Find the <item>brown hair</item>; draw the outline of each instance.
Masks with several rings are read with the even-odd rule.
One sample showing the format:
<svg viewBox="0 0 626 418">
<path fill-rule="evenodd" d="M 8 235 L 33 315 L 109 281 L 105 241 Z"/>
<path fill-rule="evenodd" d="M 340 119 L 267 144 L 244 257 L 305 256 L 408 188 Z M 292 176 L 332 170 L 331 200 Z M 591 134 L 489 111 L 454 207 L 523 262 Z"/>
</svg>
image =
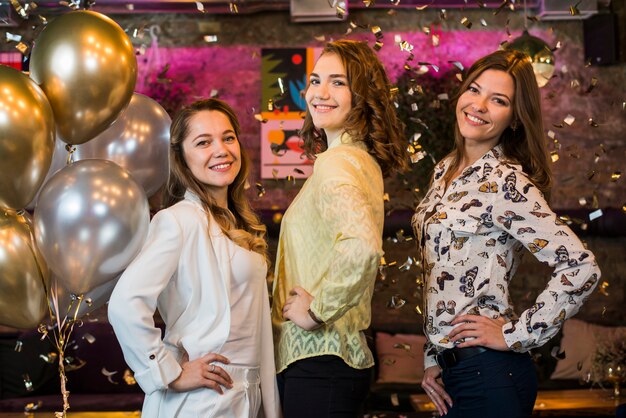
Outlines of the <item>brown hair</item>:
<svg viewBox="0 0 626 418">
<path fill-rule="evenodd" d="M 245 150 L 240 143 L 241 155 L 241 167 L 232 184 L 228 186 L 228 208 L 223 208 L 217 205 L 208 191 L 208 187 L 194 177 L 184 158 L 183 143 L 189 132 L 189 121 L 193 116 L 202 111 L 219 111 L 228 118 L 239 142 L 240 127 L 238 120 L 232 108 L 226 103 L 218 99 L 212 98 L 195 102 L 185 107 L 175 116 L 170 129 L 170 149 L 169 154 L 170 170 L 164 206 L 168 207 L 183 199 L 185 191 L 189 190 L 199 197 L 207 214 L 207 219 L 211 213 L 224 233 L 238 245 L 261 254 L 268 260 L 267 253 L 267 244 L 264 238 L 266 229 L 252 209 L 245 195 L 245 186 L 249 173 L 250 164 Z"/>
<path fill-rule="evenodd" d="M 502 134 L 499 141 L 506 159 L 521 165 L 524 172 L 538 189 L 548 198 L 550 193 L 552 180 L 549 156 L 545 145 L 543 124 L 541 114 L 541 103 L 539 90 L 529 56 L 524 53 L 513 50 L 500 50 L 485 56 L 476 61 L 468 70 L 467 74 L 455 98 L 455 102 L 483 72 L 489 69 L 504 71 L 512 77 L 515 87 L 515 93 L 513 103 L 513 124 L 516 128 L 507 127 Z M 455 148 L 450 154 L 453 158 L 452 163 L 444 178 L 448 183 L 462 161 L 464 140 L 457 124 L 455 126 Z"/>
<path fill-rule="evenodd" d="M 346 70 L 349 87 L 352 95 L 352 107 L 345 122 L 345 130 L 355 142 L 361 141 L 366 144 L 370 154 L 377 160 L 385 177 L 395 171 L 405 171 L 408 167 L 408 153 L 403 134 L 403 125 L 397 116 L 392 100 L 391 85 L 382 64 L 376 55 L 365 42 L 341 40 L 326 44 L 322 54 L 334 53 L 340 57 Z M 300 135 L 304 142 L 304 148 L 309 158 L 327 148 L 327 139 L 323 130 L 319 130 L 314 126 L 308 107 Z"/>
</svg>

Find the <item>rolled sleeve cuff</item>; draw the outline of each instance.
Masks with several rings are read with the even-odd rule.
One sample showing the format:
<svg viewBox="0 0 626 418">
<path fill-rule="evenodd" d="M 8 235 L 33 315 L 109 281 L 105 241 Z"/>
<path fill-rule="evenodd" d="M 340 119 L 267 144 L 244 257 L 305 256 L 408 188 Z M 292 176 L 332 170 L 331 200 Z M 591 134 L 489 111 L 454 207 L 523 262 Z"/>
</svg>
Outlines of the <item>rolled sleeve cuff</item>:
<svg viewBox="0 0 626 418">
<path fill-rule="evenodd" d="M 151 353 L 147 354 L 149 368 L 134 374 L 135 379 L 143 391 L 148 394 L 158 390 L 163 390 L 167 389 L 168 385 L 179 377 L 182 371 L 182 368 L 172 353 L 165 349 L 158 353 Z"/>
<path fill-rule="evenodd" d="M 425 370 L 431 367 L 436 366 L 438 365 L 436 361 L 436 356 L 434 355 L 425 355 L 424 358 L 424 368 Z"/>
<path fill-rule="evenodd" d="M 529 340 L 529 335 L 524 328 L 523 323 L 522 325 L 521 321 L 515 324 L 512 322 L 507 323 L 502 326 L 502 330 L 505 342 L 509 348 L 513 351 L 518 352 L 527 352 L 531 347 L 527 347 L 527 343 Z"/>
</svg>

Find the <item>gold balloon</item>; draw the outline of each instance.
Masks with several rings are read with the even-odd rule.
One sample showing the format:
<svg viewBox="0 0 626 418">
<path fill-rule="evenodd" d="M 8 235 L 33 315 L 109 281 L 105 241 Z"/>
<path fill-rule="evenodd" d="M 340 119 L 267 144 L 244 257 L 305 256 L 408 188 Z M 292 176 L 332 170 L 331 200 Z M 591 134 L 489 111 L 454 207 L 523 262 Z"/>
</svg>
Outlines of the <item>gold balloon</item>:
<svg viewBox="0 0 626 418">
<path fill-rule="evenodd" d="M 552 51 L 545 41 L 530 34 L 525 30 L 521 36 L 506 44 L 505 49 L 511 49 L 526 53 L 531 58 L 531 62 L 539 88 L 546 85 L 553 75 L 555 70 L 555 58 Z"/>
<path fill-rule="evenodd" d="M 54 120 L 52 110 L 44 93 L 33 81 L 16 69 L 0 65 L 0 207 L 19 209 L 23 208 L 33 199 L 44 180 L 51 163 L 54 146 Z"/>
<path fill-rule="evenodd" d="M 43 257 L 37 249 L 32 233 L 33 229 L 30 220 L 25 216 L 9 211 L 0 210 L 0 324 L 16 328 L 34 328 L 40 323 L 47 311 L 46 287 L 48 287 L 48 269 Z"/>
<path fill-rule="evenodd" d="M 133 93 L 137 74 L 137 64 L 132 43 L 120 26 L 107 16 L 95 12 L 82 10 L 68 13 L 56 19 L 45 28 L 36 40 L 31 56 L 30 66 L 31 76 L 41 87 L 47 96 L 53 109 L 59 137 L 69 144 L 83 144 L 105 130 L 129 102 Z"/>
</svg>

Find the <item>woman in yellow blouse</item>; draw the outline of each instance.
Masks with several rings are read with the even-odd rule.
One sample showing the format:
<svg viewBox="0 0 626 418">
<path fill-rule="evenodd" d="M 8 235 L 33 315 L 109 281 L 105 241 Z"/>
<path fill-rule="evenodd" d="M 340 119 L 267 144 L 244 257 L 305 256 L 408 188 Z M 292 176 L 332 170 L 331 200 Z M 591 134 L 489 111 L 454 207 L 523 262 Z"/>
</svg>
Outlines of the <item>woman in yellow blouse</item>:
<svg viewBox="0 0 626 418">
<path fill-rule="evenodd" d="M 564 320 L 575 314 L 597 284 L 601 275 L 593 255 L 550 209 L 546 200 L 551 184 L 550 164 L 544 140 L 539 91 L 529 57 L 517 51 L 497 51 L 480 59 L 470 68 L 459 91 L 456 107 L 455 150 L 436 167 L 431 187 L 414 214 L 413 223 L 420 246 L 426 275 L 424 293 L 426 303 L 424 329 L 429 341 L 425 348 L 425 373 L 422 385 L 442 416 L 474 418 L 507 417 L 529 417 L 532 411 L 536 395 L 536 378 L 533 364 L 527 351 L 543 344 L 556 334 Z M 554 268 L 551 280 L 532 306 L 517 317 L 509 296 L 508 285 L 520 263 L 525 248 L 539 260 Z M 437 379 L 441 374 L 445 388 Z"/>
<path fill-rule="evenodd" d="M 394 170 L 406 168 L 407 161 L 402 129 L 391 99 L 390 84 L 383 67 L 373 51 L 363 42 L 338 41 L 327 44 L 315 65 L 306 91 L 307 113 L 301 134 L 308 154 L 315 155 L 314 171 L 283 217 L 276 263 L 272 313 L 275 338 L 277 368 L 285 418 L 356 417 L 366 397 L 369 386 L 369 371 L 374 362 L 362 331 L 370 325 L 372 291 L 382 251 L 383 207 L 383 178 Z"/>
</svg>

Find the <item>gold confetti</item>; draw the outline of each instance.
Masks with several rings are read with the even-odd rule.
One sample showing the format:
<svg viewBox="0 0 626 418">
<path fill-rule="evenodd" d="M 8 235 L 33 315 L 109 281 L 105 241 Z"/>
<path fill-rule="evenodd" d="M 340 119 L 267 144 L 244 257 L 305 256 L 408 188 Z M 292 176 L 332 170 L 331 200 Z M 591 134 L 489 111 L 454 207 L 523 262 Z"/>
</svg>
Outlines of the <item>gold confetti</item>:
<svg viewBox="0 0 626 418">
<path fill-rule="evenodd" d="M 587 203 L 587 199 L 585 197 L 581 197 L 580 196 L 579 201 L 580 206 L 585 206 Z"/>
<path fill-rule="evenodd" d="M 413 50 L 414 48 L 414 46 L 406 41 L 401 41 L 399 46 L 401 51 L 405 51 L 409 52 Z"/>
<path fill-rule="evenodd" d="M 265 118 L 262 118 L 264 117 L 260 114 L 255 114 L 254 117 L 256 120 L 262 123 L 266 123 L 269 121 Z"/>
<path fill-rule="evenodd" d="M 376 41 L 373 47 L 373 48 L 375 51 L 379 51 L 383 46 L 383 43 L 379 41 Z"/>
<path fill-rule="evenodd" d="M 432 37 L 432 45 L 436 47 L 439 46 L 440 40 L 440 39 L 439 35 L 433 34 Z"/>
<path fill-rule="evenodd" d="M 37 411 L 43 404 L 43 402 L 42 401 L 38 401 L 36 404 L 32 402 L 25 405 L 24 408 L 24 412 L 27 413 Z"/>
<path fill-rule="evenodd" d="M 415 10 L 421 11 L 427 8 L 430 4 L 425 4 L 427 5 L 418 6 L 414 7 L 417 9 Z"/>
<path fill-rule="evenodd" d="M 570 82 L 570 88 L 574 89 L 580 87 L 580 82 L 576 79 L 575 79 Z"/>
<path fill-rule="evenodd" d="M 363 5 L 364 3 L 365 7 L 369 7 L 375 5 L 375 0 L 363 0 Z"/>
<path fill-rule="evenodd" d="M 22 42 L 20 42 L 14 47 L 19 51 L 24 55 L 27 55 L 29 48 L 27 45 Z"/>
<path fill-rule="evenodd" d="M 431 32 L 431 29 L 429 27 L 425 26 L 422 27 L 422 32 L 427 35 L 430 36 Z"/>
<path fill-rule="evenodd" d="M 20 352 L 22 351 L 23 346 L 23 342 L 21 340 L 17 340 L 16 343 L 15 348 L 14 346 L 14 351 L 19 353 Z"/>
<path fill-rule="evenodd" d="M 409 352 L 411 351 L 411 345 L 407 343 L 397 343 L 395 344 L 394 344 L 393 348 L 401 349 L 406 351 Z"/>
<path fill-rule="evenodd" d="M 267 110 L 270 112 L 274 111 L 274 103 L 272 98 L 269 98 L 267 104 Z"/>
<path fill-rule="evenodd" d="M 498 15 L 503 9 L 507 4 L 509 0 L 503 0 L 502 2 L 496 9 L 493 13 L 493 15 Z"/>
<path fill-rule="evenodd" d="M 206 43 L 214 43 L 218 41 L 218 36 L 216 35 L 204 35 L 203 38 Z"/>
<path fill-rule="evenodd" d="M 567 125 L 572 126 L 575 121 L 575 117 L 573 115 L 569 114 L 563 120 Z"/>
<path fill-rule="evenodd" d="M 603 281 L 600 286 L 599 289 L 600 293 L 604 294 L 603 295 L 608 297 L 609 295 L 608 291 L 609 283 L 608 281 Z"/>
<path fill-rule="evenodd" d="M 340 19 L 344 19 L 346 12 L 345 8 L 342 7 L 338 5 L 336 7 L 336 16 Z"/>
<path fill-rule="evenodd" d="M 280 212 L 276 212 L 275 214 L 274 212 L 272 219 L 273 223 L 278 224 L 280 224 L 282 220 L 283 216 L 284 215 Z"/>
<path fill-rule="evenodd" d="M 594 119 L 590 117 L 588 120 L 588 124 L 592 127 L 596 127 L 600 126 L 593 120 Z"/>
<path fill-rule="evenodd" d="M 621 171 L 616 171 L 611 174 L 611 182 L 617 182 L 621 176 Z"/>
<path fill-rule="evenodd" d="M 555 139 L 556 135 L 556 133 L 554 131 L 550 130 L 548 132 L 548 137 L 552 139 Z"/>
<path fill-rule="evenodd" d="M 416 305 L 415 308 L 416 313 L 420 315 L 423 315 L 421 308 L 419 305 Z"/>
<path fill-rule="evenodd" d="M 237 14 L 239 13 L 238 7 L 236 3 L 231 2 L 230 4 L 229 2 L 229 7 L 230 13 Z"/>
<path fill-rule="evenodd" d="M 383 37 L 382 29 L 378 26 L 372 26 L 371 29 L 372 33 L 374 34 L 377 39 L 379 39 Z"/>
<path fill-rule="evenodd" d="M 259 197 L 259 198 L 265 195 L 266 192 L 264 187 L 263 186 L 260 182 L 258 182 L 255 184 L 257 192 L 257 197 Z"/>
<path fill-rule="evenodd" d="M 460 81 L 458 82 L 463 82 L 463 75 L 461 73 L 457 73 L 456 76 L 456 78 Z"/>
<path fill-rule="evenodd" d="M 447 18 L 447 14 L 446 9 L 441 9 L 439 13 L 440 20 L 445 21 Z"/>
<path fill-rule="evenodd" d="M 559 159 L 559 155 L 557 151 L 552 151 L 550 154 L 552 162 L 554 163 L 558 161 Z"/>
<path fill-rule="evenodd" d="M 582 0 L 580 1 L 574 5 L 570 5 L 569 7 L 570 13 L 571 16 L 575 16 L 580 15 L 580 10 L 579 12 L 578 6 Z"/>
<path fill-rule="evenodd" d="M 462 24 L 468 29 L 471 29 L 472 25 L 472 23 L 467 17 L 463 17 L 460 22 Z"/>
<path fill-rule="evenodd" d="M 603 306 L 602 312 L 601 315 L 603 318 L 607 310 L 606 306 Z"/>
<path fill-rule="evenodd" d="M 480 19 L 481 26 L 486 27 L 488 26 L 486 20 L 483 18 Z"/>
<path fill-rule="evenodd" d="M 385 202 L 389 202 L 390 200 L 390 198 L 389 193 L 384 193 L 383 198 L 383 199 Z"/>
<path fill-rule="evenodd" d="M 325 36 L 323 35 L 318 35 L 313 38 L 317 41 L 321 42 L 325 42 L 326 40 Z"/>
<path fill-rule="evenodd" d="M 123 374 L 123 379 L 126 384 L 130 386 L 131 385 L 136 385 L 137 383 L 134 377 L 134 375 L 132 371 L 128 369 L 126 369 Z"/>
<path fill-rule="evenodd" d="M 420 161 L 426 157 L 427 153 L 424 151 L 418 151 L 410 155 L 411 163 L 414 164 Z"/>
<path fill-rule="evenodd" d="M 587 177 L 588 180 L 592 180 L 596 173 L 596 171 L 594 170 L 590 170 L 592 171 L 588 172 Z"/>
</svg>

